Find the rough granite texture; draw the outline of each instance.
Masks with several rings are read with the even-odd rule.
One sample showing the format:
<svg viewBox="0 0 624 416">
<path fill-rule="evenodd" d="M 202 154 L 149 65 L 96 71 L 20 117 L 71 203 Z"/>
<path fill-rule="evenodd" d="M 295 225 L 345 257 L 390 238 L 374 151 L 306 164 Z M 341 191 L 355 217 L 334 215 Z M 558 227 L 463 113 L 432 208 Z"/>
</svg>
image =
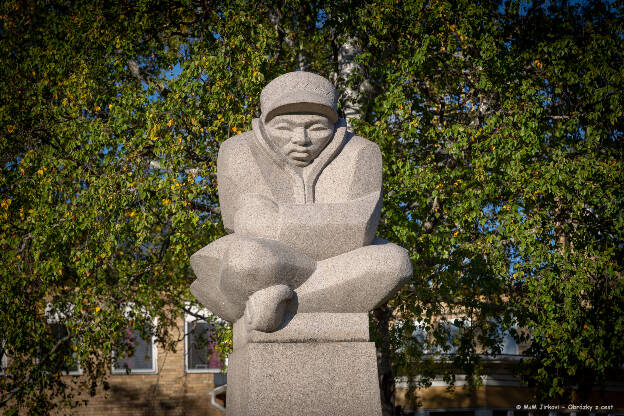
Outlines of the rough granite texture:
<svg viewBox="0 0 624 416">
<path fill-rule="evenodd" d="M 375 344 L 371 342 L 330 342 L 326 343 L 250 343 L 236 349 L 231 355 L 228 376 L 227 416 L 250 416 L 254 415 L 271 416 L 297 415 L 334 416 L 381 416 L 381 408 L 377 376 Z M 244 387 L 234 390 L 229 388 L 232 383 Z"/>
<path fill-rule="evenodd" d="M 328 116 L 334 122 L 338 119 L 338 115 L 336 111 L 337 96 L 337 92 L 330 81 L 321 76 L 315 74 L 304 72 L 290 72 L 282 75 L 272 81 L 264 88 L 260 95 L 261 111 L 266 122 L 281 110 L 284 111 L 281 107 L 288 106 L 287 111 L 297 111 L 297 106 L 302 110 L 306 112 L 314 111 Z"/>
<path fill-rule="evenodd" d="M 191 265 L 197 277 L 190 290 L 211 312 L 234 323 L 234 350 L 229 360 L 227 415 L 271 415 L 275 414 L 328 415 L 380 415 L 380 405 L 374 344 L 368 342 L 368 312 L 392 296 L 413 273 L 407 250 L 376 236 L 382 201 L 382 157 L 377 145 L 346 130 L 346 121 L 339 119 L 336 109 L 337 92 L 327 79 L 307 72 L 294 72 L 280 76 L 268 84 L 261 93 L 261 117 L 253 121 L 251 131 L 230 138 L 221 145 L 217 163 L 220 206 L 224 227 L 229 234 L 196 252 L 191 258 Z"/>
<path fill-rule="evenodd" d="M 234 344 L 237 348 L 247 343 L 279 343 L 332 342 L 352 342 L 356 341 L 363 342 L 369 341 L 369 321 L 367 313 L 300 313 L 294 314 L 292 312 L 287 315 L 284 323 L 276 330 L 272 332 L 265 332 L 253 330 L 249 330 L 243 318 L 234 324 Z"/>
</svg>

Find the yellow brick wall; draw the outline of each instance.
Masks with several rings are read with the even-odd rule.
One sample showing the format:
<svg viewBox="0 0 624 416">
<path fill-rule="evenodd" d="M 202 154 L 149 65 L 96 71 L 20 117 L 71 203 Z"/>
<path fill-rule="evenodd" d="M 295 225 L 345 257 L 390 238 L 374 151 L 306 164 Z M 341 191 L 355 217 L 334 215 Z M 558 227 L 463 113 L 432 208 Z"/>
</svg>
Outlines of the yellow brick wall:
<svg viewBox="0 0 624 416">
<path fill-rule="evenodd" d="M 210 373 L 190 374 L 185 373 L 184 357 L 184 339 L 177 344 L 175 353 L 158 348 L 157 358 L 158 364 L 158 374 L 148 374 L 110 375 L 108 379 L 111 388 L 105 391 L 100 387 L 96 395 L 90 398 L 88 405 L 79 407 L 74 412 L 78 415 L 94 415 L 121 416 L 128 415 L 155 416 L 162 415 L 173 416 L 177 415 L 192 416 L 224 416 L 224 413 L 212 406 L 210 392 L 215 388 L 213 383 L 214 375 Z M 181 319 L 178 323 L 180 330 L 183 331 L 185 321 Z M 222 399 L 217 401 L 224 404 Z M 81 377 L 79 376 L 64 376 L 68 377 Z"/>
</svg>

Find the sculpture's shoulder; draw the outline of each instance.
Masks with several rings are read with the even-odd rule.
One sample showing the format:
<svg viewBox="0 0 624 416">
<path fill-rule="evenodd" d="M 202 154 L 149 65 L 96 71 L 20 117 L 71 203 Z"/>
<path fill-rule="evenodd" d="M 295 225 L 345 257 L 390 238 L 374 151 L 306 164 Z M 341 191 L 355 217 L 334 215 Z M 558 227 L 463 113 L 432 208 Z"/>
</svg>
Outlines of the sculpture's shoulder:
<svg viewBox="0 0 624 416">
<path fill-rule="evenodd" d="M 249 163 L 253 163 L 253 156 L 249 147 L 248 142 L 253 139 L 253 131 L 248 131 L 229 138 L 222 143 L 219 149 L 217 167 L 219 173 L 221 170 L 228 171 L 236 166 L 249 166 Z"/>
<path fill-rule="evenodd" d="M 252 139 L 254 134 L 253 131 L 249 131 L 233 136 L 225 140 L 221 145 L 219 149 L 219 158 L 225 158 L 238 157 L 241 152 L 245 154 L 251 154 L 249 150 L 248 141 Z"/>
<path fill-rule="evenodd" d="M 343 149 L 343 153 L 352 158 L 355 163 L 360 164 L 364 164 L 371 167 L 381 169 L 382 157 L 380 149 L 376 143 L 357 135 L 353 135 L 348 141 Z"/>
<path fill-rule="evenodd" d="M 374 148 L 379 149 L 378 145 L 372 141 L 362 137 L 354 134 L 349 140 L 347 144 L 351 146 L 357 147 L 360 148 Z"/>
</svg>

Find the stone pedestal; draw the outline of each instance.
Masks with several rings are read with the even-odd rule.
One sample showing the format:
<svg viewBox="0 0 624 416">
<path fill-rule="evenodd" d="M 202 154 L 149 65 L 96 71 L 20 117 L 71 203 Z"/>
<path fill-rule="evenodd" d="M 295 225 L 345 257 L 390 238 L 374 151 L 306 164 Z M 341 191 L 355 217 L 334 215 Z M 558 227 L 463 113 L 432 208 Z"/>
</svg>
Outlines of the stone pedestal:
<svg viewBox="0 0 624 416">
<path fill-rule="evenodd" d="M 227 403 L 227 416 L 309 415 L 381 416 L 381 408 L 377 374 L 375 343 L 369 342 L 367 313 L 301 313 L 290 317 L 280 329 L 269 333 L 246 330 L 244 318 L 234 324 L 234 350 L 229 359 Z"/>
</svg>

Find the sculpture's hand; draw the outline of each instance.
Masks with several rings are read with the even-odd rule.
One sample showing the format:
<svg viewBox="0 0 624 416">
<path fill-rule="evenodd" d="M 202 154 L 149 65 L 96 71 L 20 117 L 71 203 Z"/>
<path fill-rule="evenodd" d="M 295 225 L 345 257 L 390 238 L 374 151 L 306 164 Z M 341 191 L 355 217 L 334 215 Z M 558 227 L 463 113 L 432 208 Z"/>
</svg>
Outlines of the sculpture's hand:
<svg viewBox="0 0 624 416">
<path fill-rule="evenodd" d="M 243 235 L 272 239 L 277 239 L 279 231 L 279 222 L 277 221 L 279 206 L 269 198 L 263 195 L 257 194 L 246 194 L 241 197 L 240 202 L 240 207 L 234 218 L 234 232 Z"/>
<path fill-rule="evenodd" d="M 247 325 L 251 329 L 266 332 L 275 330 L 282 324 L 288 303 L 294 297 L 294 292 L 288 285 L 274 285 L 256 292 L 249 297 L 244 314 Z"/>
</svg>

